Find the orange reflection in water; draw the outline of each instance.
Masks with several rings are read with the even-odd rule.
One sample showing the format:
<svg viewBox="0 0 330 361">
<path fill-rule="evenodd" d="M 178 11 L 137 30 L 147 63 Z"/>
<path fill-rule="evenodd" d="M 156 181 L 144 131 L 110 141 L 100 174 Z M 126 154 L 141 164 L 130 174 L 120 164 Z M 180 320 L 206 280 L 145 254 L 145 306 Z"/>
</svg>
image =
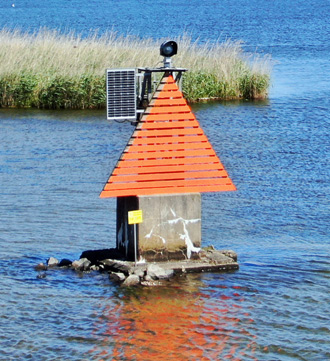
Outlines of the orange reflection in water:
<svg viewBox="0 0 330 361">
<path fill-rule="evenodd" d="M 111 360 L 117 361 L 130 360 L 164 360 L 168 361 L 175 360 L 243 360 L 247 359 L 254 360 L 255 342 L 255 337 L 245 329 L 252 321 L 247 313 L 242 311 L 238 290 L 232 290 L 233 297 L 219 294 L 214 297 L 199 291 L 200 286 L 206 286 L 195 276 L 188 275 L 184 282 L 164 287 L 138 288 L 122 291 L 127 293 L 118 306 L 105 309 L 100 320 L 104 327 L 102 344 L 91 351 L 91 359 L 102 361 Z"/>
</svg>

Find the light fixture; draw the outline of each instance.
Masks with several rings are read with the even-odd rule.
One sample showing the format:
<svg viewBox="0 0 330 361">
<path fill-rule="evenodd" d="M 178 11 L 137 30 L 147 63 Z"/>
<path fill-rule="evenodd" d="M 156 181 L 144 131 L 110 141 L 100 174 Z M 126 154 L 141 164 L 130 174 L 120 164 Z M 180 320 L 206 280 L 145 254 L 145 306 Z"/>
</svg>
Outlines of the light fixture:
<svg viewBox="0 0 330 361">
<path fill-rule="evenodd" d="M 178 47 L 176 42 L 169 40 L 171 41 L 166 41 L 161 44 L 160 49 L 160 55 L 163 56 L 164 56 L 164 67 L 166 68 L 170 68 L 171 66 L 171 57 L 177 54 L 177 51 Z"/>
</svg>

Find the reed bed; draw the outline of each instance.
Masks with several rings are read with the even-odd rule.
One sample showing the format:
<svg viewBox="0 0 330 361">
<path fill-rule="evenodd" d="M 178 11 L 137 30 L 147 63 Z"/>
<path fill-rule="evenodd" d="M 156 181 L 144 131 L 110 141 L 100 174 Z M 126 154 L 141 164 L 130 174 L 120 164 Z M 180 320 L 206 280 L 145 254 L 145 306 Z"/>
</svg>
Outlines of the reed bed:
<svg viewBox="0 0 330 361">
<path fill-rule="evenodd" d="M 106 103 L 105 94 L 105 68 L 156 67 L 161 65 L 161 58 L 159 54 L 159 47 L 162 40 L 142 39 L 131 36 L 119 36 L 113 31 L 100 35 L 96 32 L 85 38 L 76 33 L 62 34 L 54 30 L 41 29 L 33 34 L 16 30 L 1 29 L 0 37 L 0 107 L 32 107 L 54 109 L 71 109 L 104 108 Z M 174 40 L 178 42 L 179 52 L 173 59 L 175 66 L 188 68 L 189 72 L 185 73 L 183 80 L 183 91 L 187 99 L 192 102 L 207 98 L 232 99 L 247 99 L 266 98 L 270 82 L 271 62 L 270 57 L 244 53 L 241 42 L 228 40 L 223 43 L 207 44 L 200 45 L 185 35 Z"/>
</svg>

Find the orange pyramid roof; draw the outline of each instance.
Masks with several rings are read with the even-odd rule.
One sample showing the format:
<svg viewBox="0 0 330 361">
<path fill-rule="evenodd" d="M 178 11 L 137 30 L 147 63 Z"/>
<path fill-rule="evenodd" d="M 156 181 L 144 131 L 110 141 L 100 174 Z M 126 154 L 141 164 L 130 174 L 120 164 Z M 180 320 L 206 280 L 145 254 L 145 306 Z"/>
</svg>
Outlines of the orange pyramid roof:
<svg viewBox="0 0 330 361">
<path fill-rule="evenodd" d="M 99 196 L 103 198 L 109 197 L 134 196 L 164 194 L 180 194 L 184 193 L 230 191 L 236 189 L 183 96 L 171 75 L 163 78 L 148 107 L 142 117 L 103 190 Z"/>
</svg>

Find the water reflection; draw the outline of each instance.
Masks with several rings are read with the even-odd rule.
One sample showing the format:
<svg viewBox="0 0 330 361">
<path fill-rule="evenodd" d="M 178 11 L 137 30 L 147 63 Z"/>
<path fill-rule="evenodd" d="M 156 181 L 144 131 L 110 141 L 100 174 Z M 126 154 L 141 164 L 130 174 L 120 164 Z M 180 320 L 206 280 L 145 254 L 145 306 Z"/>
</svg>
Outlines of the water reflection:
<svg viewBox="0 0 330 361">
<path fill-rule="evenodd" d="M 118 296 L 119 301 L 117 305 L 107 304 L 99 316 L 95 331 L 97 335 L 102 335 L 102 340 L 91 352 L 92 360 L 164 360 L 164 356 L 168 360 L 214 360 L 227 359 L 234 360 L 255 359 L 254 354 L 256 350 L 256 337 L 248 330 L 253 322 L 249 312 L 244 310 L 243 299 L 239 293 L 239 287 L 233 287 L 229 289 L 224 285 L 219 285 L 210 292 L 203 279 L 203 275 L 187 275 L 162 287 L 151 287 L 128 289 L 120 289 Z"/>
</svg>

